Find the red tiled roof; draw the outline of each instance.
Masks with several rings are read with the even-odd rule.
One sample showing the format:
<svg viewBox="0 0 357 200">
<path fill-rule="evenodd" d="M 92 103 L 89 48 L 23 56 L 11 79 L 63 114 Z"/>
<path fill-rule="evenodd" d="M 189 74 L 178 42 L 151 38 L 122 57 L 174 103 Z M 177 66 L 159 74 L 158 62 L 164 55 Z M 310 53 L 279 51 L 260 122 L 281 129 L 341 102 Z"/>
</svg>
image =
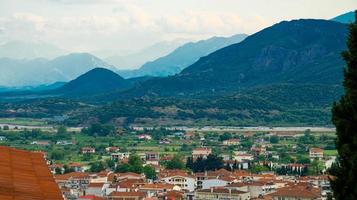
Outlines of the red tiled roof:
<svg viewBox="0 0 357 200">
<path fill-rule="evenodd" d="M 277 191 L 271 194 L 269 194 L 273 197 L 285 197 L 304 198 L 316 198 L 320 197 L 320 190 L 317 188 L 308 187 L 290 186 L 292 187 L 287 187 L 278 189 Z"/>
<path fill-rule="evenodd" d="M 43 154 L 26 151 L 8 147 L 0 146 L 0 199 L 23 200 L 63 200 L 61 192 L 58 186 L 55 182 L 51 173 L 44 159 Z"/>
<path fill-rule="evenodd" d="M 147 193 L 141 192 L 120 192 L 114 191 L 108 195 L 111 197 L 130 197 L 128 196 L 133 197 L 143 197 L 147 196 L 145 194 Z"/>
<path fill-rule="evenodd" d="M 89 175 L 87 173 L 81 172 L 70 172 L 70 173 L 59 175 L 55 175 L 55 179 L 58 180 L 67 180 L 71 178 L 74 179 L 89 179 Z"/>
</svg>

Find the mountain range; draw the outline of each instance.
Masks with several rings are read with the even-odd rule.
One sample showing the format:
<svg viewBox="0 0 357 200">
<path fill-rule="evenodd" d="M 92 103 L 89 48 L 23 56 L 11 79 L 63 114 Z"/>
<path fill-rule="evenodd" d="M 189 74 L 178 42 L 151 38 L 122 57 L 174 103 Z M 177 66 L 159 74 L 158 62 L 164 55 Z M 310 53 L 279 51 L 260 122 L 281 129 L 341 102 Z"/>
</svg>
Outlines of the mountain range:
<svg viewBox="0 0 357 200">
<path fill-rule="evenodd" d="M 348 12 L 338 16 L 330 20 L 342 23 L 351 23 L 355 21 L 355 12 L 351 11 L 352 12 Z"/>
<path fill-rule="evenodd" d="M 337 22 L 325 20 L 301 19 L 303 20 L 284 21 L 254 34 L 248 37 L 242 42 L 228 46 L 199 59 L 199 60 L 176 75 L 162 78 L 154 78 L 142 83 L 140 86 L 134 88 L 126 93 L 134 96 L 150 94 L 159 95 L 165 95 L 201 93 L 207 93 L 221 91 L 238 91 L 236 90 L 278 84 L 317 84 L 332 85 L 341 84 L 344 63 L 340 54 L 346 47 L 347 25 Z"/>
<path fill-rule="evenodd" d="M 197 61 L 200 57 L 205 56 L 217 50 L 232 44 L 238 43 L 245 39 L 248 36 L 245 34 L 239 34 L 229 37 L 213 37 L 206 40 L 202 40 L 197 42 L 190 42 L 183 45 L 179 47 L 167 55 L 159 58 L 153 61 L 149 61 L 136 70 L 123 70 L 117 71 L 120 75 L 126 78 L 145 76 L 150 76 L 163 77 L 173 75 L 178 73 L 185 68 Z"/>
<path fill-rule="evenodd" d="M 110 64 L 115 66 L 119 69 L 123 70 L 124 69 L 136 69 L 143 65 L 144 64 L 149 61 L 152 61 L 160 57 L 164 56 L 168 54 L 181 45 L 186 42 L 186 40 L 180 39 L 172 41 L 167 41 L 159 42 L 135 52 L 126 53 L 122 52 L 115 55 L 106 56 L 102 56 L 101 53 L 98 53 L 101 57 L 104 57 L 104 61 Z M 97 55 L 97 52 L 93 54 Z"/>
<path fill-rule="evenodd" d="M 92 69 L 100 67 L 110 69 L 116 71 L 115 67 L 106 63 L 100 59 L 88 53 L 73 53 L 50 60 L 44 58 L 30 59 L 22 59 L 0 58 L 0 85 L 9 87 L 30 86 L 34 86 L 46 84 L 51 84 L 57 82 L 67 82 L 74 79 Z"/>
<path fill-rule="evenodd" d="M 14 59 L 28 59 L 45 58 L 50 59 L 66 54 L 66 51 L 62 49 L 57 47 L 54 45 L 41 42 L 34 42 L 14 41 L 10 41 L 0 45 L 0 58 L 5 58 L 3 57 Z"/>
</svg>

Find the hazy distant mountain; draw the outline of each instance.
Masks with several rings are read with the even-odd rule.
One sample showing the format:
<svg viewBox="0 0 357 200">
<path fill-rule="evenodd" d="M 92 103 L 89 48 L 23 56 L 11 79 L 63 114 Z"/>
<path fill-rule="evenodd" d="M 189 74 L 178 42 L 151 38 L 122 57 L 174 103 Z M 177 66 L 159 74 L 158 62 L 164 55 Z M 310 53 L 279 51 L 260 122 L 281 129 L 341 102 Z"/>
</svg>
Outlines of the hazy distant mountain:
<svg viewBox="0 0 357 200">
<path fill-rule="evenodd" d="M 197 61 L 200 57 L 205 56 L 217 50 L 229 45 L 240 42 L 248 36 L 244 34 L 239 34 L 229 37 L 213 37 L 206 40 L 202 40 L 197 42 L 191 42 L 183 45 L 164 57 L 159 58 L 151 62 L 145 63 L 140 69 L 134 70 L 127 70 L 117 72 L 125 78 L 129 77 L 152 76 L 164 76 L 173 75 L 180 72 L 183 69 L 187 67 Z"/>
<path fill-rule="evenodd" d="M 193 92 L 232 91 L 237 91 L 241 89 L 276 84 L 323 84 L 328 85 L 341 84 L 344 63 L 341 57 L 341 53 L 346 47 L 347 25 L 327 20 L 295 20 L 291 21 L 285 21 L 272 26 L 248 37 L 241 43 L 231 45 L 215 52 L 205 57 L 200 58 L 197 62 L 185 69 L 178 75 L 162 78 L 157 78 L 151 79 L 145 82 L 131 91 L 132 95 L 155 94 L 189 94 Z"/>
<path fill-rule="evenodd" d="M 104 59 L 107 62 L 115 66 L 120 69 L 135 69 L 141 66 L 145 63 L 166 55 L 185 42 L 185 40 L 174 40 L 176 41 L 166 42 L 160 42 L 153 45 L 145 48 L 137 52 L 126 54 L 121 54 L 110 56 Z"/>
<path fill-rule="evenodd" d="M 53 58 L 62 55 L 66 53 L 66 51 L 55 46 L 51 44 L 41 43 L 39 42 L 35 43 L 19 41 L 11 41 L 0 45 L 0 58 L 4 57 L 16 59 L 24 59 L 45 58 Z"/>
<path fill-rule="evenodd" d="M 354 22 L 355 18 L 355 12 L 351 11 L 351 12 L 346 13 L 338 16 L 332 19 L 331 20 L 343 23 L 350 23 Z"/>
<path fill-rule="evenodd" d="M 23 59 L 23 60 L 4 58 L 0 58 L 0 85 L 3 86 L 13 87 L 37 85 L 48 84 L 61 81 L 62 82 L 66 82 L 72 80 L 82 74 L 92 69 L 100 67 L 115 70 L 115 68 L 96 57 L 90 54 L 84 53 L 75 53 L 64 56 L 58 57 L 52 60 L 44 59 L 35 59 L 29 60 Z"/>
<path fill-rule="evenodd" d="M 68 95 L 83 95 L 96 94 L 104 92 L 109 92 L 114 90 L 118 90 L 127 88 L 130 84 L 124 79 L 114 72 L 104 68 L 96 68 L 89 71 L 75 79 L 69 82 L 57 90 L 61 93 Z"/>
</svg>

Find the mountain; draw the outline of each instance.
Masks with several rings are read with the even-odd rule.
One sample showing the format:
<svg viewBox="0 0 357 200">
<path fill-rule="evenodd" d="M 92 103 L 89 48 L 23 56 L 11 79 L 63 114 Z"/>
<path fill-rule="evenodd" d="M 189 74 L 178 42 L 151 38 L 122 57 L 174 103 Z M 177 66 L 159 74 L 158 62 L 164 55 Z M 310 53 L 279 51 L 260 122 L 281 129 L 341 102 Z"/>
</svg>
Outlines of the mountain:
<svg viewBox="0 0 357 200">
<path fill-rule="evenodd" d="M 57 92 L 68 95 L 83 95 L 96 94 L 105 92 L 109 92 L 115 90 L 119 90 L 127 88 L 130 84 L 124 79 L 120 76 L 112 71 L 104 68 L 96 68 L 89 71 L 75 79 L 67 83 L 57 90 Z"/>
<path fill-rule="evenodd" d="M 248 36 L 244 34 L 238 34 L 230 37 L 213 37 L 206 40 L 202 40 L 197 42 L 193 42 L 187 43 L 165 56 L 159 58 L 153 61 L 145 63 L 140 69 L 135 70 L 131 70 L 119 71 L 118 73 L 124 77 L 154 76 L 166 76 L 173 75 L 179 73 L 183 69 L 187 67 L 197 61 L 200 57 L 205 56 L 217 50 L 235 43 L 239 43 Z"/>
<path fill-rule="evenodd" d="M 26 59 L 20 59 L 0 58 L 0 86 L 12 87 L 33 86 L 46 84 L 50 84 L 56 82 L 67 82 L 92 69 L 99 67 L 115 70 L 115 68 L 96 57 L 90 54 L 86 53 L 73 53 L 65 56 L 61 56 L 51 60 L 40 58 L 28 60 Z"/>
<path fill-rule="evenodd" d="M 176 40 L 172 41 L 166 41 L 160 42 L 145 48 L 137 52 L 135 52 L 127 54 L 123 54 L 123 53 L 106 57 L 104 60 L 120 69 L 133 69 L 138 68 L 145 63 L 166 55 L 171 52 L 179 46 L 183 44 L 186 40 Z"/>
<path fill-rule="evenodd" d="M 231 45 L 201 58 L 195 63 L 185 69 L 177 75 L 163 78 L 154 78 L 142 83 L 141 86 L 128 91 L 125 95 L 139 95 L 152 94 L 157 95 L 188 94 L 200 92 L 235 91 L 256 87 L 278 84 L 324 84 L 328 85 L 341 84 L 344 63 L 341 58 L 341 53 L 346 47 L 347 25 L 341 23 L 325 20 L 301 19 L 302 20 L 284 21 L 274 25 L 248 37 L 240 43 Z"/>
<path fill-rule="evenodd" d="M 51 59 L 58 56 L 62 55 L 66 53 L 66 51 L 57 47 L 54 45 L 45 43 L 37 42 L 36 43 L 20 41 L 11 41 L 0 45 L 0 58 L 7 57 L 7 58 L 18 59 L 28 59 L 43 58 L 47 58 Z"/>
<path fill-rule="evenodd" d="M 332 19 L 331 20 L 342 23 L 347 23 L 347 24 L 351 23 L 355 21 L 355 12 L 351 11 L 351 12 L 346 13 L 338 16 Z"/>
</svg>

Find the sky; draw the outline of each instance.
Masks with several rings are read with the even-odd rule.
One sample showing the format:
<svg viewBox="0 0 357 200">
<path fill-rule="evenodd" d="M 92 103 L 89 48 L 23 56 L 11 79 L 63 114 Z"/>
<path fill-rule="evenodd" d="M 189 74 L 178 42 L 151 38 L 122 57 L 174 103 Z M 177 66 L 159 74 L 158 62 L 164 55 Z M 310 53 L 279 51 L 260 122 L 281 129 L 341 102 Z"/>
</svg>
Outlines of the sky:
<svg viewBox="0 0 357 200">
<path fill-rule="evenodd" d="M 0 0 L 0 44 L 14 40 L 33 42 L 43 42 L 53 44 L 69 51 L 91 52 L 96 51 L 134 51 L 162 41 L 172 41 L 180 39 L 191 40 L 205 39 L 214 36 L 228 36 L 240 33 L 251 34 L 281 21 L 302 18 L 310 18 L 329 19 L 357 8 L 357 0 Z"/>
</svg>

